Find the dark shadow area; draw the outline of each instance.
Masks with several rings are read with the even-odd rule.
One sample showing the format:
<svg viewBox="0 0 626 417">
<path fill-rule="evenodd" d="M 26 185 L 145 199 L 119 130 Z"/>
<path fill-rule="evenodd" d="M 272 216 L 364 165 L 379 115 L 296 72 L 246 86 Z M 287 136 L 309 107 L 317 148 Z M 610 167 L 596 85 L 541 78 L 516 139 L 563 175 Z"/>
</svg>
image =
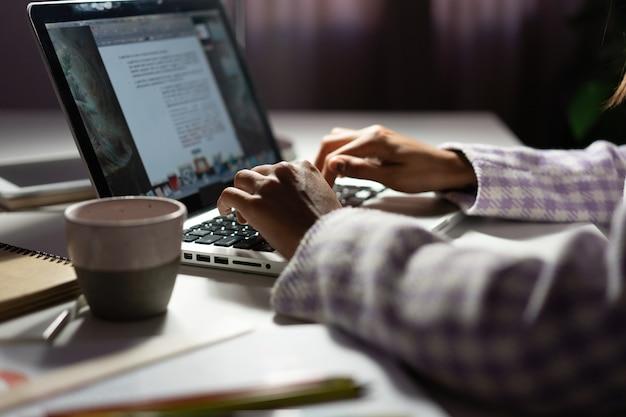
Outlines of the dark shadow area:
<svg viewBox="0 0 626 417">
<path fill-rule="evenodd" d="M 260 310 L 267 311 L 271 309 L 270 302 L 270 296 L 271 288 L 276 278 L 238 272 L 209 268 L 202 268 L 185 265 L 181 265 L 179 273 L 192 276 L 196 279 L 207 279 L 223 285 L 211 287 L 211 297 L 218 296 L 220 299 Z"/>
<path fill-rule="evenodd" d="M 89 343 L 122 340 L 128 340 L 145 339 L 150 337 L 157 336 L 163 333 L 165 322 L 168 318 L 166 314 L 161 315 L 148 319 L 129 322 L 115 322 L 103 320 L 96 317 L 87 310 L 81 314 L 78 328 L 73 331 L 70 339 L 67 345 L 71 347 L 72 345 L 81 343 Z"/>
<path fill-rule="evenodd" d="M 38 319 L 27 326 L 20 326 L 20 330 L 19 333 L 13 334 L 9 337 L 4 337 L 0 338 L 0 347 L 14 345 L 19 345 L 27 343 L 31 343 L 34 345 L 41 345 L 45 343 L 42 335 L 44 331 L 65 307 L 60 307 L 52 309 L 45 313 L 38 313 Z"/>
<path fill-rule="evenodd" d="M 212 295 L 217 296 L 222 300 L 231 302 L 260 310 L 267 311 L 271 309 L 270 302 L 270 288 L 259 287 L 237 284 L 232 285 L 224 285 L 212 290 Z"/>
<path fill-rule="evenodd" d="M 316 323 L 312 321 L 302 320 L 292 317 L 287 316 L 280 314 L 275 314 L 273 318 L 273 322 L 278 325 L 286 325 L 284 326 L 293 325 L 297 325 L 316 324 Z"/>
<path fill-rule="evenodd" d="M 46 350 L 44 355 L 41 356 L 39 364 L 43 369 L 53 369 L 76 364 L 82 362 L 99 358 L 118 353 L 122 353 L 145 342 L 145 341 L 137 339 L 127 339 L 111 340 L 94 341 L 87 343 L 82 343 L 78 349 L 76 345 L 71 344 Z"/>
<path fill-rule="evenodd" d="M 234 284 L 249 287 L 271 288 L 278 277 L 261 275 L 251 273 L 249 274 L 242 272 L 233 271 L 215 268 L 205 268 L 188 265 L 181 265 L 178 273 L 210 279 L 217 282 Z"/>
<path fill-rule="evenodd" d="M 43 370 L 51 370 L 85 361 L 99 358 L 107 355 L 124 352 L 131 348 L 145 343 L 145 339 L 141 339 L 138 337 L 124 339 L 121 335 L 119 338 L 104 337 L 99 334 L 97 338 L 86 340 L 82 337 L 65 344 L 57 346 L 51 346 L 47 344 L 42 340 L 36 344 L 34 340 L 26 339 L 21 339 L 13 347 L 11 344 L 3 346 L 3 356 L 8 363 L 14 363 L 18 369 L 23 358 L 28 358 L 29 362 L 33 357 L 37 358 L 37 368 Z M 37 352 L 35 355 L 29 354 L 29 351 Z M 27 341 L 34 343 L 23 343 Z M 28 367 L 28 363 L 24 364 Z"/>
</svg>

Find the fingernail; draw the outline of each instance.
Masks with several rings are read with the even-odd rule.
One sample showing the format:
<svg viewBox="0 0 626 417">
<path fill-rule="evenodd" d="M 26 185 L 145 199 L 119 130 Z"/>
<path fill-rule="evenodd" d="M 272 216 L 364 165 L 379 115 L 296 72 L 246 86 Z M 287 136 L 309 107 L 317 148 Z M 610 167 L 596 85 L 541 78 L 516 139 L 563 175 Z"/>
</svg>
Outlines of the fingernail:
<svg viewBox="0 0 626 417">
<path fill-rule="evenodd" d="M 345 163 L 342 161 L 340 161 L 336 163 L 336 168 L 337 172 L 342 173 L 344 173 L 346 168 Z"/>
</svg>

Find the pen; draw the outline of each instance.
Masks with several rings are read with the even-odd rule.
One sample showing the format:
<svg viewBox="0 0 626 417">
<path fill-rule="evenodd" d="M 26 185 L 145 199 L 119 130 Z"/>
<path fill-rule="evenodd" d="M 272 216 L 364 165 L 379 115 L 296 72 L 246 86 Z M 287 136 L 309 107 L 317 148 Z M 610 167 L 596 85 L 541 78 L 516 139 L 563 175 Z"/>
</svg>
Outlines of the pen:
<svg viewBox="0 0 626 417">
<path fill-rule="evenodd" d="M 47 326 L 42 335 L 43 339 L 48 343 L 52 343 L 65 327 L 70 322 L 79 315 L 82 308 L 87 305 L 84 295 L 80 295 L 76 300 L 72 308 L 68 308 L 64 310 Z"/>
<path fill-rule="evenodd" d="M 44 331 L 42 335 L 43 339 L 48 343 L 52 343 L 58 335 L 62 331 L 72 318 L 72 314 L 69 309 L 65 309 L 52 321 Z"/>
<path fill-rule="evenodd" d="M 93 408 L 51 413 L 48 417 L 141 417 L 149 415 L 151 417 L 205 417 L 207 413 L 242 410 L 263 410 L 294 407 L 313 403 L 326 402 L 359 397 L 364 392 L 364 387 L 355 383 L 353 379 L 348 377 L 333 377 L 317 380 L 286 384 L 272 384 L 249 389 L 203 394 L 192 396 L 153 400 L 115 405 L 109 407 Z"/>
</svg>

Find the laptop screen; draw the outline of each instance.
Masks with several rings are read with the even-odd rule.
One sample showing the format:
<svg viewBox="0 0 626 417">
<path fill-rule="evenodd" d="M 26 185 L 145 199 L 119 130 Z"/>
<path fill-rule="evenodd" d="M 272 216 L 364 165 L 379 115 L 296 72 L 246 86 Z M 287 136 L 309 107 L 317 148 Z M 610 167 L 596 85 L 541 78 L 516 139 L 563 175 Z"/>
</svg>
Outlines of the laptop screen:
<svg viewBox="0 0 626 417">
<path fill-rule="evenodd" d="M 53 23 L 45 26 L 94 150 L 96 157 L 112 195 L 155 195 L 182 199 L 208 188 L 230 183 L 237 170 L 279 161 L 272 137 L 264 125 L 264 116 L 256 104 L 222 16 L 217 9 L 201 11 L 145 15 Z"/>
</svg>

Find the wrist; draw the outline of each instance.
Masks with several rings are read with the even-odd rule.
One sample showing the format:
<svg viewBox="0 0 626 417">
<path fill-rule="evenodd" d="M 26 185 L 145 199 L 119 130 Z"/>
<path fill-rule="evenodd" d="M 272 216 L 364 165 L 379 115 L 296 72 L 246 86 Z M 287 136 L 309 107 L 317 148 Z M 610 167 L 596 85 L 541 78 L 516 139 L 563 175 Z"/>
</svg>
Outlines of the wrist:
<svg viewBox="0 0 626 417">
<path fill-rule="evenodd" d="M 445 168 L 447 189 L 460 189 L 473 187 L 477 187 L 477 180 L 475 172 L 472 165 L 462 152 L 451 150 L 443 150 L 444 154 L 443 159 Z"/>
</svg>

